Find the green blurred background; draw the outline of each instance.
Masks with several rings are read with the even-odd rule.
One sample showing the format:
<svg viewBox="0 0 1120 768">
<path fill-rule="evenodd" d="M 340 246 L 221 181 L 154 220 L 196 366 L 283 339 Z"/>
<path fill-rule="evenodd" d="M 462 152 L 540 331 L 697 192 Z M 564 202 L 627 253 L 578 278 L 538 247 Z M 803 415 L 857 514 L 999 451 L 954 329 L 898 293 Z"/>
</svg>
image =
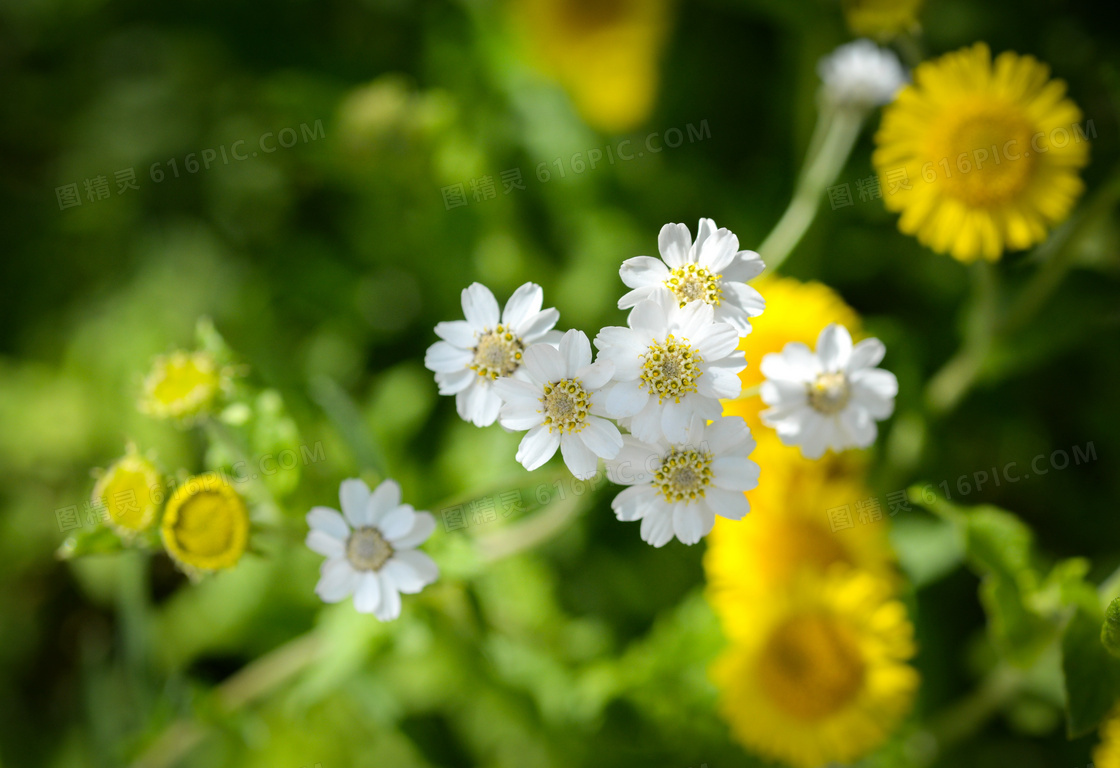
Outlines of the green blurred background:
<svg viewBox="0 0 1120 768">
<path fill-rule="evenodd" d="M 129 0 L 4 0 L 0 5 L 0 227 L 4 233 L 0 332 L 0 766 L 123 766 L 142 755 L 190 766 L 737 766 L 753 764 L 713 712 L 704 668 L 722 641 L 701 596 L 703 545 L 653 550 L 611 515 L 607 487 L 580 495 L 586 514 L 531 554 L 478 563 L 472 530 L 440 533 L 445 578 L 389 629 L 346 610 L 322 609 L 313 593 L 319 558 L 302 547 L 302 514 L 314 504 L 334 504 L 339 481 L 382 462 L 417 507 L 433 509 L 519 488 L 527 501 L 561 474 L 529 477 L 512 460 L 518 436 L 462 423 L 421 365 L 435 322 L 459 317 L 459 290 L 478 279 L 503 299 L 526 279 L 541 283 L 564 328 L 621 324 L 619 262 L 653 252 L 661 224 L 710 216 L 755 248 L 785 208 L 815 119 L 816 60 L 850 38 L 838 5 L 828 0 L 686 1 L 668 8 L 660 33 L 631 51 L 657 73 L 652 102 L 625 126 L 577 109 L 537 54 L 568 35 L 496 2 L 204 2 L 158 8 Z M 1083 240 L 1076 270 L 955 414 L 928 423 L 921 414 L 924 382 L 959 346 L 969 270 L 899 234 L 880 200 L 823 212 L 783 272 L 833 285 L 886 343 L 901 386 L 894 429 L 885 429 L 878 450 L 914 454 L 877 464 L 877 489 L 945 480 L 1091 442 L 1100 460 L 968 496 L 1013 510 L 1033 525 L 1049 557 L 1088 556 L 1098 580 L 1119 565 L 1120 345 L 1120 242 L 1114 218 Z M 192 587 L 161 555 L 146 569 L 135 554 L 59 562 L 57 510 L 88 499 L 92 467 L 108 465 L 133 439 L 169 472 L 207 467 L 202 438 L 136 413 L 140 382 L 154 355 L 191 344 L 197 318 L 208 315 L 249 370 L 248 381 L 280 391 L 298 430 L 283 445 L 322 446 L 323 460 L 300 465 L 271 524 L 238 569 Z M 1094 2 L 930 0 L 921 17 L 927 56 L 979 41 L 1047 60 L 1095 128 L 1091 165 L 1083 173 L 1091 192 L 1119 161 L 1120 30 Z M 985 662 L 976 578 L 959 569 L 920 588 L 914 597 L 923 683 L 915 719 L 965 695 Z M 1066 742 L 1057 709 L 1043 699 L 1022 701 L 941 762 L 945 765 L 1077 766 L 1086 763 L 1093 736 Z M 229 714 L 214 690 L 234 672 L 317 625 L 328 650 L 309 668 Z M 681 145 L 608 164 L 605 149 L 628 139 L 635 151 L 681 131 Z M 839 182 L 871 176 L 868 129 Z M 1022 254 L 1001 265 L 1011 286 L 1035 269 Z M 613 0 L 580 13 L 630 13 L 636 0 Z M 605 159 L 578 173 L 571 156 L 599 148 Z M 503 190 L 501 172 L 519 168 L 524 189 Z M 496 193 L 476 200 L 471 182 L 489 175 Z M 137 188 L 120 191 L 116 172 L 134 168 Z M 901 745 L 877 758 L 885 764 L 909 764 Z M 448 206 L 447 188 L 462 184 L 466 205 Z M 82 203 L 64 207 L 71 183 Z M 211 149 L 210 167 L 188 172 Z"/>
</svg>

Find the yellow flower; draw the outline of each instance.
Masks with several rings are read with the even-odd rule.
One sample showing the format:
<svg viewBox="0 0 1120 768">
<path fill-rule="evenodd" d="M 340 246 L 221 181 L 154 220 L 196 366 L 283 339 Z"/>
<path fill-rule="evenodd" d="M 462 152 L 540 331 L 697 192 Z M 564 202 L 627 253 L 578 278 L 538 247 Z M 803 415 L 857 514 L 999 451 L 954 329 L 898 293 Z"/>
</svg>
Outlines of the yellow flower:
<svg viewBox="0 0 1120 768">
<path fill-rule="evenodd" d="M 919 682 L 917 671 L 906 662 L 914 655 L 913 629 L 902 603 L 890 597 L 888 585 L 864 572 L 836 569 L 823 576 L 804 573 L 787 589 L 761 601 L 745 612 L 729 647 L 714 664 L 710 675 L 720 691 L 720 710 L 735 736 L 748 749 L 799 768 L 816 768 L 834 762 L 848 764 L 879 746 L 909 711 Z"/>
<path fill-rule="evenodd" d="M 144 393 L 140 403 L 140 410 L 158 418 L 191 419 L 210 410 L 219 393 L 228 383 L 228 376 L 220 367 L 212 355 L 203 351 L 188 352 L 177 351 L 169 355 L 161 355 L 154 360 L 151 370 L 143 384 Z"/>
<path fill-rule="evenodd" d="M 521 35 L 527 40 L 540 67 L 558 81 L 569 93 L 576 108 L 589 124 L 606 131 L 619 132 L 633 128 L 645 120 L 653 108 L 659 81 L 659 57 L 667 30 L 669 11 L 669 0 L 517 0 L 511 7 Z"/>
<path fill-rule="evenodd" d="M 162 540 L 169 555 L 189 573 L 212 571 L 234 567 L 247 547 L 250 526 L 247 508 L 242 498 L 230 485 L 213 472 L 191 478 L 178 488 L 168 501 L 161 525 Z"/>
<path fill-rule="evenodd" d="M 881 506 L 866 505 L 873 495 L 864 485 L 864 461 L 860 453 L 850 452 L 817 461 L 803 459 L 795 449 L 792 453 L 773 434 L 763 434 L 751 457 L 767 468 L 757 489 L 747 494 L 751 502 L 751 515 L 738 522 L 718 520 L 709 538 L 704 564 L 707 577 L 709 602 L 725 624 L 753 616 L 753 604 L 778 590 L 782 590 L 804 570 L 822 573 L 839 564 L 859 568 L 893 584 L 897 577 L 894 555 L 887 538 L 888 510 Z"/>
<path fill-rule="evenodd" d="M 103 505 L 108 514 L 107 524 L 123 536 L 132 536 L 148 529 L 155 523 L 159 509 L 158 500 L 162 500 L 161 482 L 158 471 L 152 462 L 140 455 L 134 446 L 130 445 L 124 456 L 116 461 L 100 476 L 93 489 L 92 498 L 94 503 Z"/>
<path fill-rule="evenodd" d="M 1120 710 L 1114 710 L 1099 727 L 1101 741 L 1093 751 L 1093 765 L 1097 768 L 1120 768 Z"/>
<path fill-rule="evenodd" d="M 998 259 L 1005 249 L 1024 249 L 1045 240 L 1049 228 L 1066 218 L 1084 187 L 1077 171 L 1088 162 L 1088 141 L 1078 125 L 1082 113 L 1065 95 L 1065 82 L 1049 78 L 1049 68 L 1032 57 L 1005 52 L 992 61 L 987 44 L 979 43 L 918 66 L 914 71 L 914 83 L 903 90 L 894 103 L 885 108 L 872 159 L 882 183 L 886 208 L 902 213 L 898 227 L 938 253 L 947 253 L 960 260 Z"/>
<path fill-rule="evenodd" d="M 918 24 L 918 16 L 924 0 L 844 0 L 843 5 L 844 14 L 849 27 L 855 35 L 874 37 L 882 40 L 915 29 Z"/>
</svg>

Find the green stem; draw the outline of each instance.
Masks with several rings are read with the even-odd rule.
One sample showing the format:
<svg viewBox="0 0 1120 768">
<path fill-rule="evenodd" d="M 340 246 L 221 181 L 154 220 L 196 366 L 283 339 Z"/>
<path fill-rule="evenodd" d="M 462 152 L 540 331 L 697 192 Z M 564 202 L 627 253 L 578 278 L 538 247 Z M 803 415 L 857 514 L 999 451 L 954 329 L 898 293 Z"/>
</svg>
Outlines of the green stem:
<svg viewBox="0 0 1120 768">
<path fill-rule="evenodd" d="M 816 150 L 810 152 L 790 203 L 780 219 L 758 250 L 768 270 L 776 272 L 803 237 L 814 220 L 826 189 L 836 178 L 846 163 L 860 131 L 863 115 L 863 111 L 830 106 L 823 107 L 819 120 L 827 126 Z"/>
<path fill-rule="evenodd" d="M 1010 667 L 1001 665 L 992 670 L 972 693 L 953 704 L 930 720 L 930 725 L 920 736 L 932 745 L 932 749 L 927 748 L 921 764 L 926 765 L 931 764 L 949 749 L 974 735 L 1018 693 L 1024 674 Z"/>
<path fill-rule="evenodd" d="M 992 351 L 1025 326 L 1046 303 L 1072 268 L 1081 238 L 1101 219 L 1110 214 L 1120 198 L 1120 168 L 1096 192 L 1092 199 L 1036 249 L 1031 260 L 1042 262 L 1039 268 L 1002 316 L 997 315 L 993 306 L 986 325 L 975 335 L 966 337 L 965 343 L 931 380 L 927 388 L 927 402 L 933 413 L 944 414 L 954 409 L 975 384 L 989 360 Z"/>
<path fill-rule="evenodd" d="M 953 409 L 969 390 L 983 369 L 994 341 L 998 318 L 997 275 L 992 265 L 986 262 L 978 262 L 973 265 L 973 303 L 965 334 L 965 341 L 961 349 L 928 383 L 926 397 L 930 410 L 936 413 L 944 413 Z"/>
</svg>

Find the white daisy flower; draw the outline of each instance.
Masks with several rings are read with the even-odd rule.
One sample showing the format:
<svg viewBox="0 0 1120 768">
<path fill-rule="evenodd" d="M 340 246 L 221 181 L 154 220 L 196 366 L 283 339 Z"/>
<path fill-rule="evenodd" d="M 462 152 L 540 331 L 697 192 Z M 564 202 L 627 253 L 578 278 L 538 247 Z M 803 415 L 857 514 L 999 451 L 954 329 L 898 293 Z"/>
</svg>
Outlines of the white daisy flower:
<svg viewBox="0 0 1120 768">
<path fill-rule="evenodd" d="M 628 327 L 606 327 L 594 339 L 601 358 L 614 364 L 613 382 L 606 393 L 606 412 L 617 419 L 631 417 L 630 430 L 640 440 L 651 444 L 662 438 L 682 443 L 695 414 L 712 421 L 722 414 L 720 399 L 736 398 L 742 390 L 738 375 L 746 366 L 743 352 L 738 350 L 739 334 L 731 324 L 713 322 L 713 306 L 696 300 L 682 307 L 673 298 L 656 292 L 653 299 L 640 301 L 629 314 Z"/>
<path fill-rule="evenodd" d="M 738 251 L 738 238 L 726 228 L 717 229 L 713 219 L 700 219 L 695 243 L 686 224 L 667 224 L 661 229 L 658 240 L 660 260 L 645 255 L 626 260 L 619 271 L 623 282 L 632 289 L 619 300 L 618 308 L 628 309 L 660 292 L 672 295 L 681 307 L 697 300 L 713 306 L 715 321 L 731 324 L 742 336 L 751 332 L 750 318 L 760 315 L 766 306 L 763 297 L 745 282 L 761 274 L 765 267 L 758 254 L 752 251 Z"/>
<path fill-rule="evenodd" d="M 438 323 L 434 332 L 443 339 L 430 346 L 425 356 L 425 366 L 434 372 L 440 395 L 455 395 L 457 411 L 461 418 L 481 427 L 495 423 L 502 403 L 492 385 L 498 378 L 511 376 L 519 370 L 525 348 L 532 343 L 545 340 L 559 319 L 559 312 L 554 308 L 542 310 L 543 292 L 540 286 L 530 282 L 519 287 L 510 298 L 500 316 L 497 301 L 489 289 L 476 282 L 462 292 L 462 304 L 465 320 Z"/>
<path fill-rule="evenodd" d="M 340 486 L 341 513 L 328 507 L 315 507 L 305 516 L 310 529 L 306 541 L 307 547 L 327 558 L 321 567 L 321 577 L 315 589 L 316 593 L 325 603 L 336 603 L 353 594 L 356 611 L 373 614 L 381 621 L 395 620 L 401 613 L 401 593 L 414 594 L 435 581 L 440 571 L 431 557 L 415 548 L 427 540 L 436 527 L 435 518 L 428 512 L 416 512 L 411 505 L 401 504 L 401 489 L 395 481 L 385 480 L 372 492 L 361 479 L 347 479 Z"/>
<path fill-rule="evenodd" d="M 692 420 L 683 443 L 672 443 L 662 440 L 653 445 L 626 435 L 623 449 L 615 459 L 607 463 L 609 480 L 630 486 L 614 499 L 611 506 L 620 521 L 641 520 L 641 538 L 655 547 L 661 547 L 675 536 L 684 544 L 693 545 L 712 530 L 716 515 L 738 521 L 751 510 L 744 492 L 757 487 L 760 467 L 748 458 L 756 443 L 742 417 L 722 417 L 707 425 L 700 416 Z"/>
<path fill-rule="evenodd" d="M 799 446 L 804 457 L 818 459 L 829 449 L 840 451 L 850 447 L 866 448 L 873 443 L 877 435 L 876 421 L 888 418 L 893 411 L 899 383 L 893 373 L 875 367 L 884 357 L 886 347 L 876 338 L 865 339 L 854 346 L 848 330 L 841 325 L 830 324 L 819 334 L 816 353 L 800 342 L 791 342 L 779 353 L 765 355 L 761 363 L 761 370 L 766 379 L 759 390 L 763 401 L 772 407 L 761 413 L 762 422 L 776 429 L 782 443 Z"/>
<path fill-rule="evenodd" d="M 818 71 L 823 83 L 822 93 L 824 98 L 835 104 L 868 109 L 890 103 L 907 80 L 907 76 L 897 56 L 891 51 L 878 46 L 870 40 L 861 39 L 841 46 L 818 63 Z"/>
<path fill-rule="evenodd" d="M 591 346 L 583 331 L 569 330 L 562 338 L 557 349 L 546 343 L 533 345 L 524 352 L 523 369 L 527 381 L 507 378 L 494 382 L 495 390 L 504 401 L 499 417 L 502 426 L 511 430 L 529 430 L 520 443 L 516 458 L 527 470 L 534 470 L 549 460 L 559 448 L 570 471 L 579 479 L 590 479 L 598 472 L 598 458 L 613 459 L 622 447 L 622 437 L 616 425 L 603 418 L 603 399 L 599 391 L 611 378 L 615 367 L 607 361 L 592 362 Z"/>
</svg>

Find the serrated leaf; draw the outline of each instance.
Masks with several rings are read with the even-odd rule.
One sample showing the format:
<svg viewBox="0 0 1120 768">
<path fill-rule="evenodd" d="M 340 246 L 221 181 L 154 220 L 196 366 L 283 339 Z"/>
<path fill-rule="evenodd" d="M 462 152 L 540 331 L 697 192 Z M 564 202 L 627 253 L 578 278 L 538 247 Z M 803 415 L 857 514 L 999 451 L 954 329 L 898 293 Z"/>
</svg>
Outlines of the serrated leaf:
<svg viewBox="0 0 1120 768">
<path fill-rule="evenodd" d="M 1120 659 L 1113 658 L 1104 647 L 1100 638 L 1103 614 L 1098 605 L 1079 605 L 1067 626 L 1062 638 L 1062 650 L 1067 710 L 1067 733 L 1070 738 L 1076 738 L 1094 730 L 1120 697 Z"/>
</svg>

